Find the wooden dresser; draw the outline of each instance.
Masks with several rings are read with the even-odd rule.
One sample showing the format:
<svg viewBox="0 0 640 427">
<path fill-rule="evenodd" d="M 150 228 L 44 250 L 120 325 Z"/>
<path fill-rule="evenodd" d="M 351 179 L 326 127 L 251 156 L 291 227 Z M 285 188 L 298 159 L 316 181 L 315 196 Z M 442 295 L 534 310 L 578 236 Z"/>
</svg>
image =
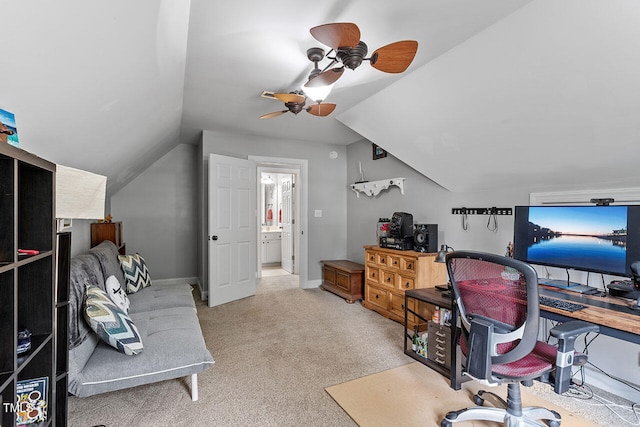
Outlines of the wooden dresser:
<svg viewBox="0 0 640 427">
<path fill-rule="evenodd" d="M 365 290 L 362 305 L 400 323 L 404 323 L 404 294 L 405 290 L 433 287 L 447 282 L 446 267 L 444 263 L 434 263 L 437 253 L 422 253 L 409 250 L 404 251 L 382 248 L 375 246 L 364 246 L 365 252 Z"/>
</svg>

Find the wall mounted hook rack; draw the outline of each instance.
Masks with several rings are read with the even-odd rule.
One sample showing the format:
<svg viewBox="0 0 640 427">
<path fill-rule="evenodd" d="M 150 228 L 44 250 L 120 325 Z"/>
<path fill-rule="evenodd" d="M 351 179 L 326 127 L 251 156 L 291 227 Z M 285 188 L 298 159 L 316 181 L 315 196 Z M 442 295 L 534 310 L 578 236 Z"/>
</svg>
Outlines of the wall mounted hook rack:
<svg viewBox="0 0 640 427">
<path fill-rule="evenodd" d="M 485 208 L 469 208 L 464 207 L 460 208 L 452 208 L 452 214 L 457 215 L 512 215 L 512 208 L 499 208 L 495 207 Z"/>
</svg>

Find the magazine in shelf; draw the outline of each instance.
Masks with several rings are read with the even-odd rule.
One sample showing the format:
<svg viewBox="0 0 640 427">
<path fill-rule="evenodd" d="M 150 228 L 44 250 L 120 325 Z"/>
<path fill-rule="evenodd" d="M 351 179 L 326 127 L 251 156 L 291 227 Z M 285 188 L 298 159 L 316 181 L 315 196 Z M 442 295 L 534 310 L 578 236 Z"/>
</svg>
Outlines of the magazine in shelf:
<svg viewBox="0 0 640 427">
<path fill-rule="evenodd" d="M 17 394 L 17 405 L 16 424 L 19 426 L 46 421 L 47 417 L 47 406 L 48 408 L 47 394 L 49 377 L 41 377 L 17 382 L 16 386 Z"/>
</svg>

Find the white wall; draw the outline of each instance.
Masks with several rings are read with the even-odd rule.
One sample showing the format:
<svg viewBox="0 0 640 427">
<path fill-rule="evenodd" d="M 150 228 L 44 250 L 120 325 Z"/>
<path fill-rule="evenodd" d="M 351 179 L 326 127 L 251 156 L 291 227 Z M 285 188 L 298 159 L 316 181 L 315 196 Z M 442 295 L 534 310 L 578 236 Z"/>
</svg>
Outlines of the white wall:
<svg viewBox="0 0 640 427">
<path fill-rule="evenodd" d="M 196 145 L 180 144 L 138 176 L 111 198 L 111 212 L 114 221 L 122 221 L 123 231 L 123 239 L 126 244 L 127 253 L 140 253 L 147 263 L 153 280 L 182 279 L 195 280 L 197 269 L 197 246 L 196 241 L 197 225 L 197 168 Z"/>
<path fill-rule="evenodd" d="M 640 4 L 637 0 L 536 0 L 528 4 L 339 115 L 336 118 L 369 140 L 383 147 L 442 186 L 452 191 L 491 190 L 499 187 L 516 189 L 557 186 L 559 190 L 587 185 L 591 188 L 637 187 L 636 160 L 640 154 L 640 87 L 637 77 L 640 73 L 640 27 L 638 23 Z M 423 43 L 418 51 L 431 48 Z"/>
<path fill-rule="evenodd" d="M 347 146 L 347 183 L 353 183 L 358 177 L 358 162 L 362 162 L 366 177 L 370 181 L 387 178 L 405 177 L 405 196 L 401 195 L 398 187 L 392 187 L 375 197 L 357 196 L 352 191 L 347 196 L 348 220 L 348 257 L 362 263 L 364 259 L 363 244 L 375 244 L 376 223 L 379 217 L 389 217 L 396 211 L 404 211 L 413 214 L 414 223 L 438 223 L 439 244 L 445 243 L 456 249 L 475 250 L 504 254 L 508 243 L 513 240 L 513 216 L 498 216 L 498 228 L 495 232 L 487 229 L 487 215 L 469 215 L 469 227 L 467 231 L 462 230 L 461 216 L 452 214 L 450 209 L 458 207 L 513 207 L 517 205 L 529 205 L 529 190 L 512 190 L 452 193 L 446 190 L 389 154 L 386 158 L 373 161 L 371 143 L 364 141 Z M 638 345 L 601 335 L 589 345 L 589 361 L 610 375 L 625 379 L 635 384 L 640 384 L 640 372 L 638 365 L 640 358 L 640 349 Z M 636 402 L 640 399 L 640 393 L 601 374 L 591 367 L 587 373 L 586 382 Z M 580 281 L 586 279 L 585 275 L 572 272 L 571 280 Z M 546 272 L 541 267 L 535 267 L 542 278 Z M 584 344 L 581 339 L 575 344 L 581 351 Z M 593 281 L 600 280 L 600 275 L 590 274 Z M 564 272 L 551 271 L 563 278 Z M 611 277 L 605 275 L 605 280 L 609 281 Z"/>
</svg>

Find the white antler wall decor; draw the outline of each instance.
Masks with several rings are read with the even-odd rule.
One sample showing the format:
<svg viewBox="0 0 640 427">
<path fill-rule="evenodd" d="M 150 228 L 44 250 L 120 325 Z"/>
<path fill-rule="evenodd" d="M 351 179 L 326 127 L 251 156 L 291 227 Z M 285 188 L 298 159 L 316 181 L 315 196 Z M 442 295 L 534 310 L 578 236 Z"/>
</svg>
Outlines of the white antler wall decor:
<svg viewBox="0 0 640 427">
<path fill-rule="evenodd" d="M 382 191 L 387 189 L 391 186 L 395 186 L 399 187 L 400 191 L 404 196 L 404 182 L 405 178 L 393 178 L 389 179 L 374 181 L 359 182 L 351 185 L 351 188 L 356 194 L 358 198 L 361 192 L 368 196 L 376 196 Z"/>
</svg>

